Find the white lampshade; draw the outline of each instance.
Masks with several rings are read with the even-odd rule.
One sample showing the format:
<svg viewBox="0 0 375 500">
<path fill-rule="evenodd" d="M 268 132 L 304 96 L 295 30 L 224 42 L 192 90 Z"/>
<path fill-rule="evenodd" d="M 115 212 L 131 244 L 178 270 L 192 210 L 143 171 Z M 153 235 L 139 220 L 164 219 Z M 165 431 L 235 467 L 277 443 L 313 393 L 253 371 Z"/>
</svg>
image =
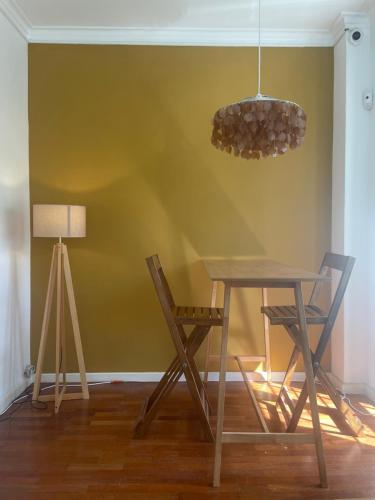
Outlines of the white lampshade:
<svg viewBox="0 0 375 500">
<path fill-rule="evenodd" d="M 61 237 L 65 238 L 78 237 L 86 237 L 86 206 L 68 205 L 38 204 L 33 206 L 33 237 Z"/>
</svg>

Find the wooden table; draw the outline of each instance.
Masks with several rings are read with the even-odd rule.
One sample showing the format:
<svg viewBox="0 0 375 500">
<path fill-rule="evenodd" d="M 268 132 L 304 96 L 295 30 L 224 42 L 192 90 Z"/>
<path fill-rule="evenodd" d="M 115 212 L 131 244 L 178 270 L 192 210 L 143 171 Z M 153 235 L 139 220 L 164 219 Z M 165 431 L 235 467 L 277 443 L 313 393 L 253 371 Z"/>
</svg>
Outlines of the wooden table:
<svg viewBox="0 0 375 500">
<path fill-rule="evenodd" d="M 211 280 L 215 282 L 224 282 L 224 319 L 221 344 L 217 420 L 213 486 L 220 486 L 222 444 L 227 443 L 264 443 L 303 444 L 308 443 L 315 444 L 321 487 L 327 487 L 327 477 L 316 395 L 316 390 L 309 344 L 302 292 L 302 283 L 330 279 L 325 276 L 282 264 L 268 259 L 245 259 L 239 260 L 216 259 L 203 261 Z M 313 428 L 313 433 L 275 433 L 269 432 L 267 427 L 262 426 L 265 432 L 223 432 L 225 392 L 225 384 L 229 327 L 229 319 L 231 291 L 232 287 L 249 288 L 286 288 L 293 289 L 295 298 L 298 320 L 298 329 L 301 341 L 302 352 L 309 396 Z"/>
</svg>

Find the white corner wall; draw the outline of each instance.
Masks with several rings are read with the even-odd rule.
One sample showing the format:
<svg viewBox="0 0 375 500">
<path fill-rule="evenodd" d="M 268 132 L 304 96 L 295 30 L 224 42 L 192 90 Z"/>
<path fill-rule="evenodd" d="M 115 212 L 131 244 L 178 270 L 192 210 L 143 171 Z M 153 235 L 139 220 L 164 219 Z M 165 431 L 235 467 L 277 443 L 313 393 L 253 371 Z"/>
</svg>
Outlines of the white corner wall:
<svg viewBox="0 0 375 500">
<path fill-rule="evenodd" d="M 374 321 L 375 303 L 375 208 L 374 146 L 375 141 L 374 110 L 366 110 L 362 103 L 363 92 L 374 88 L 375 36 L 375 7 L 369 15 L 359 14 L 351 14 L 343 15 L 341 21 L 342 36 L 337 43 L 334 50 L 335 61 L 334 90 L 334 114 L 332 216 L 332 249 L 337 252 L 355 256 L 356 262 L 345 298 L 343 310 L 335 328 L 332 343 L 332 374 L 336 377 L 336 381 L 344 392 L 366 393 L 370 398 L 375 399 L 375 325 Z M 360 28 L 363 33 L 363 40 L 357 46 L 350 43 L 350 34 L 344 29 Z"/>
<path fill-rule="evenodd" d="M 27 42 L 0 12 L 0 412 L 8 405 L 10 401 L 28 385 L 23 375 L 24 368 L 30 361 L 30 242 L 28 135 L 28 55 Z"/>
<path fill-rule="evenodd" d="M 375 153 L 374 149 L 375 139 L 375 105 L 370 114 L 370 151 L 368 160 L 369 172 L 369 186 L 370 194 L 368 220 L 368 236 L 369 240 L 368 244 L 370 257 L 368 278 L 369 288 L 369 298 L 371 315 L 369 319 L 371 326 L 369 327 L 368 350 L 367 383 L 373 399 L 375 400 L 375 307 Z M 370 27 L 370 38 L 371 84 L 375 100 L 375 3 L 369 13 Z"/>
</svg>

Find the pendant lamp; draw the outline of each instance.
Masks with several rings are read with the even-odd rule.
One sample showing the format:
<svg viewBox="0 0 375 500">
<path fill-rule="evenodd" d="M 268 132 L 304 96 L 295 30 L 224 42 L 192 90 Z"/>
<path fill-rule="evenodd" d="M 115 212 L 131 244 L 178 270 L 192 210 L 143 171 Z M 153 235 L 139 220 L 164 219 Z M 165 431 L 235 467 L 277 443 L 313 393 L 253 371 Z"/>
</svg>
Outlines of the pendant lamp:
<svg viewBox="0 0 375 500">
<path fill-rule="evenodd" d="M 258 92 L 256 96 L 245 98 L 238 102 L 220 108 L 215 114 L 213 120 L 213 126 L 211 142 L 216 148 L 246 159 L 260 159 L 261 155 L 265 157 L 269 156 L 276 157 L 286 153 L 289 148 L 294 149 L 303 144 L 306 127 L 306 116 L 304 111 L 297 103 L 268 96 L 261 94 L 261 34 L 260 30 L 261 20 L 261 11 L 260 0 L 258 0 Z"/>
</svg>

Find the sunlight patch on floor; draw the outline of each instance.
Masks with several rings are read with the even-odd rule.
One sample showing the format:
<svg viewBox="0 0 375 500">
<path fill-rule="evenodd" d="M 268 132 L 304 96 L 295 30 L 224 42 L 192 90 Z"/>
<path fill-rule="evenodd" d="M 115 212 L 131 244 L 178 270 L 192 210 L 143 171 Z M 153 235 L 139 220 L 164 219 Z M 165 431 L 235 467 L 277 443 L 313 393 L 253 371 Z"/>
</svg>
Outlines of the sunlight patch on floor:
<svg viewBox="0 0 375 500">
<path fill-rule="evenodd" d="M 368 402 L 358 401 L 358 396 L 353 404 L 351 400 L 352 409 L 358 408 L 361 412 L 365 411 L 367 415 L 357 414 L 362 421 L 364 426 L 360 437 L 356 437 L 352 435 L 345 429 L 346 425 L 343 420 L 330 397 L 326 394 L 319 391 L 319 383 L 317 389 L 318 391 L 317 396 L 319 411 L 320 421 L 323 432 L 340 439 L 347 441 L 357 442 L 369 446 L 375 446 L 375 429 L 371 429 L 364 421 L 364 417 L 368 419 L 375 415 L 375 406 Z M 266 420 L 270 422 L 275 415 L 278 415 L 281 427 L 285 430 L 286 424 L 284 415 L 276 401 L 281 387 L 281 383 L 274 383 L 254 382 L 253 387 L 256 392 L 259 404 Z M 312 422 L 308 403 L 302 414 L 298 425 L 298 429 L 307 429 L 312 431 Z M 287 390 L 293 402 L 296 403 L 301 392 L 301 388 L 294 385 Z M 342 422 L 342 429 L 338 422 L 340 419 Z"/>
</svg>

